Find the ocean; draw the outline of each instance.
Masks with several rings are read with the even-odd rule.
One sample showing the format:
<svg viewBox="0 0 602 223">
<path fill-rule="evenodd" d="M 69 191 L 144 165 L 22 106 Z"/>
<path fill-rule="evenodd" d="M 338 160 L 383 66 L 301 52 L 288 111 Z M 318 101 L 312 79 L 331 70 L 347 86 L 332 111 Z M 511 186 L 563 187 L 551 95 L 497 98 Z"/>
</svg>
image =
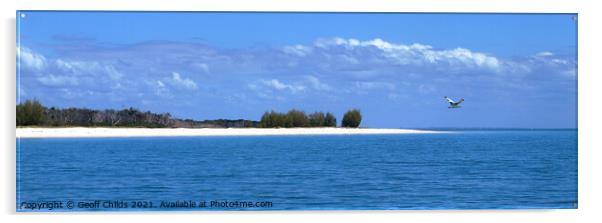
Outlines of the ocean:
<svg viewBox="0 0 602 223">
<path fill-rule="evenodd" d="M 148 137 L 120 138 L 67 138 L 17 139 L 17 211 L 148 211 L 257 210 L 410 210 L 465 209 L 556 209 L 577 208 L 577 130 L 455 130 L 447 133 L 435 134 L 295 136 Z"/>
</svg>

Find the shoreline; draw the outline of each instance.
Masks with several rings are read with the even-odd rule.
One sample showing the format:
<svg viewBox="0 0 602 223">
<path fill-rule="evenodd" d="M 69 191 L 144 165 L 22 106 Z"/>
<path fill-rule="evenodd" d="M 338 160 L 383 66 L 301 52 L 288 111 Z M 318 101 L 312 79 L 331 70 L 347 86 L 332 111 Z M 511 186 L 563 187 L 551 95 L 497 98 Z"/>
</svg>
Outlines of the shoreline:
<svg viewBox="0 0 602 223">
<path fill-rule="evenodd" d="M 117 128 L 95 127 L 39 128 L 37 127 L 16 127 L 16 138 L 90 138 L 113 137 L 168 137 L 191 136 L 274 136 L 297 135 L 363 135 L 386 134 L 424 134 L 443 133 L 446 131 L 439 131 L 408 129 L 374 128 L 338 128 L 330 127 L 308 128 Z"/>
</svg>

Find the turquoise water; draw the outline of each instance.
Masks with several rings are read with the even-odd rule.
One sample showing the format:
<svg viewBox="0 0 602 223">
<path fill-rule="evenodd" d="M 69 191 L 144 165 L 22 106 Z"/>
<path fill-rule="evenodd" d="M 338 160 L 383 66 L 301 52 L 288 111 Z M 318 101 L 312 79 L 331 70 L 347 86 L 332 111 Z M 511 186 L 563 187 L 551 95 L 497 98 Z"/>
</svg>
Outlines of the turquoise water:
<svg viewBox="0 0 602 223">
<path fill-rule="evenodd" d="M 318 210 L 441 209 L 577 208 L 577 130 L 538 131 L 458 131 L 442 134 L 313 136 L 177 137 L 45 139 L 19 139 L 17 146 L 17 211 L 111 211 L 164 210 Z"/>
</svg>

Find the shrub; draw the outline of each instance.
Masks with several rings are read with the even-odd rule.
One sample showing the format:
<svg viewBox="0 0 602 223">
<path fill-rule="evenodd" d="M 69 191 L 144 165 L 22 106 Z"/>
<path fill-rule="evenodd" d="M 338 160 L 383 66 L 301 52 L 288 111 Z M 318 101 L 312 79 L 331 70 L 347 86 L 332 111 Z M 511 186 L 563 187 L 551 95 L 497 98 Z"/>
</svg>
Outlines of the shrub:
<svg viewBox="0 0 602 223">
<path fill-rule="evenodd" d="M 323 112 L 314 112 L 308 116 L 309 120 L 309 126 L 314 127 L 319 127 L 324 126 L 325 120 L 325 116 Z"/>
<path fill-rule="evenodd" d="M 286 114 L 286 118 L 287 122 L 286 123 L 286 127 L 307 127 L 308 125 L 308 118 L 305 113 L 305 112 L 299 110 L 293 109 Z"/>
<path fill-rule="evenodd" d="M 362 118 L 360 111 L 357 109 L 352 109 L 345 113 L 342 122 L 342 127 L 349 127 L 356 128 L 360 125 Z"/>
<path fill-rule="evenodd" d="M 16 123 L 18 126 L 35 125 L 40 125 L 44 123 L 45 117 L 45 109 L 37 99 L 27 100 L 23 103 L 16 106 Z"/>
<path fill-rule="evenodd" d="M 337 123 L 335 116 L 332 113 L 328 112 L 325 117 L 324 120 L 323 126 L 330 127 L 336 127 Z"/>
<path fill-rule="evenodd" d="M 291 109 L 286 113 L 281 113 L 273 111 L 265 112 L 262 116 L 258 125 L 258 127 L 262 128 L 295 127 L 336 127 L 336 119 L 332 113 L 316 112 L 308 115 L 303 111 L 295 109 Z"/>
<path fill-rule="evenodd" d="M 262 117 L 258 126 L 262 128 L 271 128 L 282 127 L 286 127 L 287 118 L 285 114 L 276 112 L 275 111 L 271 111 L 269 112 L 265 112 Z"/>
</svg>

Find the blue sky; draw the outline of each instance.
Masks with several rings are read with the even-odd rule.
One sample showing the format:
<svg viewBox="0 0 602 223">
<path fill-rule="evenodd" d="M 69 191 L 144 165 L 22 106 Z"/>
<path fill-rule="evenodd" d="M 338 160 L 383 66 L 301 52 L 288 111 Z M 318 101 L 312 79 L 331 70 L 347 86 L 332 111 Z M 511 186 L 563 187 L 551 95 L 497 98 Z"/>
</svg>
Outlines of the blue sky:
<svg viewBox="0 0 602 223">
<path fill-rule="evenodd" d="M 59 12 L 25 11 L 18 13 L 19 99 L 37 98 L 48 106 L 66 107 L 111 108 L 119 109 L 131 106 L 156 112 L 168 112 L 177 117 L 200 119 L 231 118 L 259 119 L 264 111 L 273 109 L 279 111 L 297 108 L 307 111 L 331 111 L 340 119 L 345 111 L 351 108 L 360 108 L 364 116 L 362 127 L 510 127 L 533 128 L 576 128 L 577 92 L 576 23 L 570 14 L 450 14 L 270 13 L 207 13 Z M 443 96 L 466 99 L 462 109 L 448 109 Z"/>
</svg>

